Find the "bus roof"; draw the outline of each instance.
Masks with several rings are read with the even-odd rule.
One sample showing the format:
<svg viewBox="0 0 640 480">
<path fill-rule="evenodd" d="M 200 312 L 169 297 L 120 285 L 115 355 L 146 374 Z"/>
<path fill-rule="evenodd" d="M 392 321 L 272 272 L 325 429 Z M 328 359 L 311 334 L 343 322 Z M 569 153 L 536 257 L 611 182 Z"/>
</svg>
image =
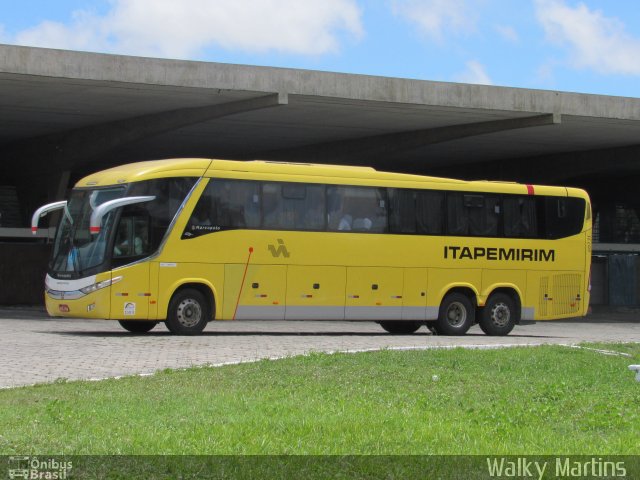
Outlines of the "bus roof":
<svg viewBox="0 0 640 480">
<path fill-rule="evenodd" d="M 257 160 L 245 161 L 192 158 L 180 158 L 132 163 L 97 172 L 82 179 L 75 186 L 82 188 L 122 184 L 158 178 L 179 177 L 198 177 L 247 178 L 248 173 L 253 178 L 263 180 L 305 182 L 391 186 L 411 188 L 444 188 L 456 190 L 494 192 L 519 194 L 536 194 L 560 196 L 568 195 L 588 198 L 586 192 L 576 189 L 567 189 L 563 187 L 533 186 L 513 182 L 491 181 L 468 181 L 445 178 L 377 171 L 370 167 L 318 164 L 295 163 Z"/>
<path fill-rule="evenodd" d="M 200 177 L 204 175 L 208 167 L 212 163 L 210 159 L 184 158 L 180 159 L 171 159 L 139 162 L 123 165 L 100 171 L 83 178 L 75 184 L 78 188 L 114 185 L 159 178 L 192 176 L 190 177 Z"/>
<path fill-rule="evenodd" d="M 305 176 L 316 177 L 375 180 L 388 181 L 407 181 L 422 182 L 427 181 L 441 183 L 467 183 L 463 181 L 444 178 L 386 172 L 378 171 L 371 167 L 304 163 L 269 161 L 256 160 L 248 161 L 213 160 L 207 172 L 207 176 L 215 176 L 218 171 L 231 171 L 273 175 Z"/>
</svg>

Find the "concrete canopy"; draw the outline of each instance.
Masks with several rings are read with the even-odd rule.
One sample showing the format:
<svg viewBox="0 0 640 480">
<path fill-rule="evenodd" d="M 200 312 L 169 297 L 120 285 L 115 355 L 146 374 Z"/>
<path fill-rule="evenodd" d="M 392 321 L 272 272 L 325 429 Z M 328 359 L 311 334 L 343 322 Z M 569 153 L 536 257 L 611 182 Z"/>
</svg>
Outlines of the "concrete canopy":
<svg viewBox="0 0 640 480">
<path fill-rule="evenodd" d="M 560 182 L 611 171 L 627 174 L 640 172 L 640 99 L 366 76 L 288 69 L 144 58 L 0 45 L 0 174 L 10 177 L 53 173 L 62 170 L 84 173 L 119 163 L 156 158 L 195 156 L 243 159 L 259 158 L 331 163 L 366 164 L 386 170 L 470 177 L 503 177 L 533 181 Z M 607 162 L 602 162 L 603 152 L 611 153 Z"/>
</svg>

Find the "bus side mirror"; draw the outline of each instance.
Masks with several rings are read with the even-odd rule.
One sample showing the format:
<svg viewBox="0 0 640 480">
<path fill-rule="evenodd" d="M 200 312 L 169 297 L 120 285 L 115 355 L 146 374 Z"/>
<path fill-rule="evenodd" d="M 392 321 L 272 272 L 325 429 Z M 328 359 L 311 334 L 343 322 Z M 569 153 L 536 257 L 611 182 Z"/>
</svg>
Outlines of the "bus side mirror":
<svg viewBox="0 0 640 480">
<path fill-rule="evenodd" d="M 127 197 L 108 201 L 101 204 L 92 212 L 90 220 L 90 234 L 96 234 L 100 233 L 102 219 L 106 214 L 115 209 L 124 206 L 139 203 L 148 202 L 154 200 L 156 196 L 139 196 L 135 197 Z"/>
<path fill-rule="evenodd" d="M 36 210 L 32 217 L 31 224 L 31 230 L 33 235 L 36 235 L 38 230 L 39 219 L 45 216 L 52 211 L 61 209 L 66 207 L 68 201 L 60 201 L 48 204 L 41 207 Z"/>
</svg>

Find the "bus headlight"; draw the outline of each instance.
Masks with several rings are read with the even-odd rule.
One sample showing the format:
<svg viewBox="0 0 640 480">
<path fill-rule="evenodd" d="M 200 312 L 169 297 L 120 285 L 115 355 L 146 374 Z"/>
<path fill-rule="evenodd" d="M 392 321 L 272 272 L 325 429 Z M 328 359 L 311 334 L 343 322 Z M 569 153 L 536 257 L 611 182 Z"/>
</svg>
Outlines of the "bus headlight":
<svg viewBox="0 0 640 480">
<path fill-rule="evenodd" d="M 90 285 L 86 287 L 80 289 L 80 293 L 81 292 L 86 295 L 107 287 L 113 284 L 117 283 L 122 280 L 123 276 L 119 276 L 112 279 L 110 279 Z"/>
</svg>

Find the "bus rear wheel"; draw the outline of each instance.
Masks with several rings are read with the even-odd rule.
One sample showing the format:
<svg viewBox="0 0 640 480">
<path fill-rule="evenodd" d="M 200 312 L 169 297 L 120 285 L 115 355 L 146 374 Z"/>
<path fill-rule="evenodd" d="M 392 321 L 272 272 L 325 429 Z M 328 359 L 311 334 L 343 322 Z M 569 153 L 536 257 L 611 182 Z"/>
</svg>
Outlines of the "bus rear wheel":
<svg viewBox="0 0 640 480">
<path fill-rule="evenodd" d="M 420 327 L 421 323 L 417 321 L 408 321 L 380 321 L 379 323 L 383 329 L 389 333 L 394 334 L 411 334 L 417 331 Z"/>
<path fill-rule="evenodd" d="M 118 320 L 119 324 L 126 330 L 133 333 L 144 333 L 148 332 L 154 328 L 159 322 L 148 321 L 128 320 Z"/>
<path fill-rule="evenodd" d="M 480 327 L 485 334 L 493 336 L 503 336 L 509 334 L 514 327 L 517 320 L 517 307 L 512 297 L 504 293 L 496 293 L 489 298 L 482 310 L 482 314 L 479 323 Z"/>
<path fill-rule="evenodd" d="M 439 314 L 434 326 L 438 334 L 443 335 L 464 335 L 474 323 L 475 319 L 475 309 L 470 299 L 464 294 L 457 292 L 452 292 L 445 296 L 439 308 Z"/>
<path fill-rule="evenodd" d="M 203 294 L 195 289 L 187 288 L 177 292 L 172 298 L 169 306 L 167 318 L 165 323 L 170 332 L 180 335 L 196 335 L 202 332 L 211 317 L 211 307 Z"/>
</svg>

